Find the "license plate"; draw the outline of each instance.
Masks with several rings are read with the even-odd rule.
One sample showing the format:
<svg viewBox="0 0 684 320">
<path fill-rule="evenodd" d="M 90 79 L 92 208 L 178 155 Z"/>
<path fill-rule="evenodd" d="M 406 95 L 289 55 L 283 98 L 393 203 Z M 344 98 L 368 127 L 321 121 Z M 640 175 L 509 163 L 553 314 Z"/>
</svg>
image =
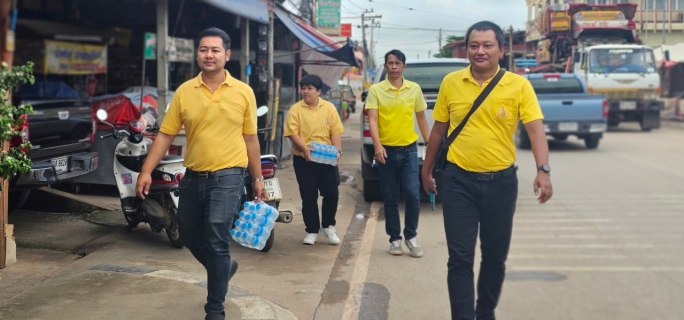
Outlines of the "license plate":
<svg viewBox="0 0 684 320">
<path fill-rule="evenodd" d="M 265 200 L 278 200 L 282 199 L 282 195 L 278 180 L 277 178 L 274 178 L 270 179 L 264 180 L 264 185 L 267 195 L 267 199 Z"/>
<path fill-rule="evenodd" d="M 69 171 L 68 170 L 68 157 L 63 157 L 59 158 L 50 159 L 53 164 L 57 173 L 61 173 Z"/>
<path fill-rule="evenodd" d="M 569 132 L 578 131 L 578 123 L 574 122 L 561 122 L 558 127 L 559 131 L 564 132 Z"/>
<path fill-rule="evenodd" d="M 637 106 L 636 102 L 634 101 L 621 101 L 619 104 L 620 111 L 621 110 L 635 110 Z"/>
</svg>

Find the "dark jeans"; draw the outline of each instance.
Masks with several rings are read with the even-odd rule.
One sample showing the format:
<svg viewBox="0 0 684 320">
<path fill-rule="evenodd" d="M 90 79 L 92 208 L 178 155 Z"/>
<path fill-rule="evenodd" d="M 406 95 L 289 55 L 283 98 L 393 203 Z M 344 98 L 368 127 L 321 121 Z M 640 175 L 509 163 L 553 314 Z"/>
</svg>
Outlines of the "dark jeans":
<svg viewBox="0 0 684 320">
<path fill-rule="evenodd" d="M 229 277 L 231 270 L 230 240 L 230 233 L 235 215 L 239 209 L 244 186 L 244 173 L 234 173 L 212 178 L 201 179 L 197 174 L 188 169 L 180 184 L 179 207 L 176 217 L 179 225 L 179 235 L 184 244 L 207 271 L 207 283 L 208 295 L 205 310 L 207 314 L 223 312 L 225 297 L 227 293 Z"/>
<path fill-rule="evenodd" d="M 401 226 L 399 212 L 398 208 L 400 196 L 400 184 L 403 188 L 405 203 L 405 225 L 403 233 L 406 241 L 416 237 L 419 218 L 420 206 L 420 190 L 419 173 L 417 153 L 417 148 L 415 143 L 406 146 L 398 147 L 384 146 L 387 156 L 384 165 L 376 161 L 380 179 L 380 185 L 384 203 L 384 209 L 386 233 L 390 236 L 389 242 L 398 240 L 402 240 L 401 233 Z"/>
<path fill-rule="evenodd" d="M 327 228 L 336 224 L 335 218 L 339 199 L 339 191 L 338 187 L 340 183 L 338 167 L 314 162 L 306 161 L 302 156 L 293 156 L 293 163 L 302 201 L 302 213 L 305 224 L 305 231 L 308 233 L 318 233 L 321 227 Z M 319 219 L 318 201 L 319 191 L 323 198 L 322 203 L 322 218 Z"/>
<path fill-rule="evenodd" d="M 449 162 L 445 171 L 440 174 L 437 181 L 438 191 L 442 196 L 444 222 L 449 256 L 448 263 L 448 285 L 452 320 L 486 320 L 495 319 L 494 314 L 501 293 L 505 275 L 505 264 L 510 246 L 513 220 L 518 192 L 518 180 L 514 167 L 504 170 L 502 175 L 490 181 L 478 179 L 473 172 L 469 172 Z M 478 228 L 480 232 L 481 252 L 482 259 L 477 287 L 477 304 L 475 308 L 473 274 L 473 267 Z"/>
</svg>

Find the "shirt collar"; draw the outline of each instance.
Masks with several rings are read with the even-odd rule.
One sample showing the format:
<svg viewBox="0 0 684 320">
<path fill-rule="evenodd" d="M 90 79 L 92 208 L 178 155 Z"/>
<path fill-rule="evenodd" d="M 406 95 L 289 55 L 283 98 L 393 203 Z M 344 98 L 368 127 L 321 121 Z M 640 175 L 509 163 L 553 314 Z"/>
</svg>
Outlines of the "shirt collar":
<svg viewBox="0 0 684 320">
<path fill-rule="evenodd" d="M 225 74 L 225 78 L 222 84 L 220 85 L 226 85 L 232 88 L 234 79 L 227 70 L 224 69 Z M 196 78 L 196 82 L 194 86 L 198 88 L 205 84 L 202 79 L 202 72 L 200 72 Z"/>
<path fill-rule="evenodd" d="M 387 91 L 392 90 L 396 90 L 398 89 L 392 85 L 387 78 L 383 81 L 384 85 L 384 89 Z M 411 88 L 411 84 L 403 77 L 402 78 L 402 86 L 397 90 L 401 91 L 401 90 Z"/>
<path fill-rule="evenodd" d="M 322 98 L 319 97 L 318 102 L 318 106 L 317 104 L 316 108 L 312 108 L 302 99 L 300 102 L 301 106 L 307 108 L 312 109 L 316 109 L 323 106 L 324 102 Z"/>
<path fill-rule="evenodd" d="M 463 75 L 463 80 L 466 81 L 466 80 L 471 82 L 477 84 L 477 82 L 474 78 L 471 71 L 472 66 L 468 66 L 466 69 L 466 70 Z M 504 82 L 503 81 L 499 81 L 498 85 L 500 86 L 504 86 Z M 494 77 L 493 75 L 493 77 L 486 80 L 485 83 L 489 83 Z M 501 69 L 500 66 L 499 66 L 497 70 L 497 74 L 500 69 Z"/>
</svg>

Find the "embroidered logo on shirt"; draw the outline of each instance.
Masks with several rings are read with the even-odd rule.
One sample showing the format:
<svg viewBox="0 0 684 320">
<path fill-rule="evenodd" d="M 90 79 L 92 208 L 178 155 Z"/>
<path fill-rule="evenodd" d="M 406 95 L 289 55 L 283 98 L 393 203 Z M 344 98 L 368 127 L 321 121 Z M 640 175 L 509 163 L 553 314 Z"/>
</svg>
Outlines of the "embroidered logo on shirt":
<svg viewBox="0 0 684 320">
<path fill-rule="evenodd" d="M 509 117 L 509 113 L 506 108 L 506 107 L 502 105 L 500 109 L 497 113 L 496 116 L 500 119 L 505 119 Z"/>
</svg>

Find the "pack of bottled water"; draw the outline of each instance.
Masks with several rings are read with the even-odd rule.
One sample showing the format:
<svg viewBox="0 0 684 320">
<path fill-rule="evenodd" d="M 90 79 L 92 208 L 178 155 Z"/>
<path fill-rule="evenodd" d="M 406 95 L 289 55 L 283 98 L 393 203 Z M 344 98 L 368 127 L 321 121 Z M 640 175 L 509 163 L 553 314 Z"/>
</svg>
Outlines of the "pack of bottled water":
<svg viewBox="0 0 684 320">
<path fill-rule="evenodd" d="M 239 213 L 239 217 L 235 224 L 235 228 L 230 231 L 232 238 L 241 245 L 258 250 L 263 249 L 275 225 L 275 222 L 279 215 L 278 210 L 261 201 L 250 201 L 244 203 L 244 207 Z"/>
<path fill-rule="evenodd" d="M 312 150 L 311 153 L 311 160 L 315 162 L 331 165 L 335 165 L 337 161 L 338 154 L 338 150 L 336 146 L 330 145 L 315 142 L 311 142 L 310 146 Z"/>
</svg>

